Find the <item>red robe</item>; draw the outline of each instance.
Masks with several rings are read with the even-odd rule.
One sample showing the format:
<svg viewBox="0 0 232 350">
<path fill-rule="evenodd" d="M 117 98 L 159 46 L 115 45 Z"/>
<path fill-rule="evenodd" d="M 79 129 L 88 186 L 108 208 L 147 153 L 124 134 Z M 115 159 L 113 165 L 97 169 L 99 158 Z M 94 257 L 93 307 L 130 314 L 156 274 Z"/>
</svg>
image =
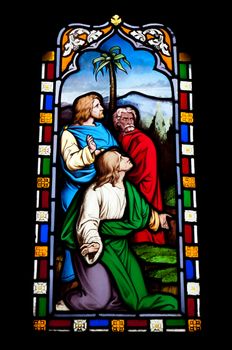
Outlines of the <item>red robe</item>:
<svg viewBox="0 0 232 350">
<path fill-rule="evenodd" d="M 131 157 L 134 167 L 127 174 L 127 179 L 133 184 L 137 186 L 137 187 L 151 205 L 159 211 L 163 210 L 162 198 L 161 194 L 160 183 L 157 168 L 157 152 L 154 144 L 149 137 L 138 129 L 135 130 L 124 135 L 120 134 L 118 138 L 119 142 L 122 147 L 123 151 L 127 153 Z M 164 232 L 159 230 L 156 234 L 148 229 L 143 230 L 135 233 L 132 240 L 134 242 L 152 242 L 158 244 L 165 244 L 165 239 Z"/>
</svg>

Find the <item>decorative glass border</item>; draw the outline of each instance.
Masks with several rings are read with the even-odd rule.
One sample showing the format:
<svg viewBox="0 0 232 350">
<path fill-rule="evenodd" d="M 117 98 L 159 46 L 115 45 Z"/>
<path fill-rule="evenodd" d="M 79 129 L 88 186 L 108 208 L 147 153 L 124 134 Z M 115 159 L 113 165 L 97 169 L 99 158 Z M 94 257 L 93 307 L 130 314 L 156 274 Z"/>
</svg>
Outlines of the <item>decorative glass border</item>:
<svg viewBox="0 0 232 350">
<path fill-rule="evenodd" d="M 180 286 L 181 314 L 139 314 L 106 316 L 105 314 L 74 314 L 56 313 L 53 298 L 54 260 L 54 243 L 56 196 L 56 171 L 58 132 L 58 106 L 61 78 L 76 68 L 62 60 L 60 43 L 66 29 L 63 29 L 58 36 L 56 53 L 52 51 L 46 53 L 42 59 L 38 147 L 36 203 L 34 259 L 33 288 L 33 328 L 34 332 L 41 331 L 111 332 L 197 332 L 201 330 L 200 303 L 200 280 L 198 246 L 197 206 L 194 149 L 194 122 L 192 84 L 192 69 L 190 57 L 185 53 L 180 52 L 177 59 L 177 53 L 174 36 L 172 33 L 173 55 L 176 59 L 172 60 L 165 57 L 169 72 L 165 67 L 157 54 L 159 70 L 163 70 L 172 77 L 174 102 L 174 114 L 176 138 L 177 205 L 178 209 L 179 270 Z M 141 27 L 131 26 L 122 22 L 118 15 L 112 17 L 111 21 L 102 26 L 96 27 L 89 33 L 89 38 L 98 31 L 108 36 L 114 31 L 119 30 L 122 35 L 127 36 L 134 32 L 133 41 L 136 37 L 136 33 L 144 33 L 145 30 L 163 28 L 163 32 L 168 31 L 164 26 L 151 24 Z M 76 44 L 69 41 L 70 46 L 66 46 L 67 51 L 72 45 L 74 55 L 78 55 L 78 51 L 73 45 Z M 88 32 L 89 25 L 72 25 L 68 27 L 83 27 Z M 161 49 L 142 42 L 150 49 Z M 140 48 L 142 44 L 137 40 L 137 44 Z M 97 45 L 97 39 L 92 45 Z"/>
</svg>

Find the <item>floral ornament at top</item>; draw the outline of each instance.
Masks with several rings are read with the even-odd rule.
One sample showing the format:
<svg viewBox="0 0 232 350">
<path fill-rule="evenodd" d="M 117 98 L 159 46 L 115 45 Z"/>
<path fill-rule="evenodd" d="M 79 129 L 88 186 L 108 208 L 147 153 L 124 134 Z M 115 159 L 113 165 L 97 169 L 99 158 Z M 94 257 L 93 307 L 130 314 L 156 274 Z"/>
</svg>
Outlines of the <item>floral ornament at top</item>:
<svg viewBox="0 0 232 350">
<path fill-rule="evenodd" d="M 161 51 L 164 55 L 170 56 L 170 54 L 168 50 L 168 46 L 164 41 L 164 37 L 163 33 L 159 30 L 157 29 L 151 28 L 143 31 L 141 30 L 134 30 L 129 33 L 136 38 L 138 40 L 145 43 L 147 41 L 151 46 L 155 46 L 156 49 Z M 154 37 L 147 40 L 146 34 L 149 34 L 150 36 L 154 36 Z"/>
<path fill-rule="evenodd" d="M 103 34 L 102 32 L 98 30 L 94 30 L 90 31 L 86 29 L 82 28 L 76 28 L 69 33 L 69 40 L 64 46 L 65 50 L 63 54 L 64 57 L 69 55 L 73 49 L 73 51 L 76 51 L 87 42 L 90 43 L 96 40 Z M 85 39 L 79 37 L 80 35 L 84 35 L 82 34 L 86 34 L 87 38 L 84 40 Z"/>
</svg>

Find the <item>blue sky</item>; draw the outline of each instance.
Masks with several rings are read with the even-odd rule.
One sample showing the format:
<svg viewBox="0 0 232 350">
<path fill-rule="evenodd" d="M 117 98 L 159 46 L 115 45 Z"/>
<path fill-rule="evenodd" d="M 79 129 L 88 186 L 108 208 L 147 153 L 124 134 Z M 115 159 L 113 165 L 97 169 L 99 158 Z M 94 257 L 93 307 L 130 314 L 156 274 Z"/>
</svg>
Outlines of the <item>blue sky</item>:
<svg viewBox="0 0 232 350">
<path fill-rule="evenodd" d="M 116 74 L 117 80 L 117 96 L 119 97 L 131 91 L 135 91 L 156 97 L 171 97 L 171 86 L 167 77 L 160 72 L 153 70 L 155 63 L 155 57 L 150 52 L 143 50 L 135 50 L 131 44 L 117 35 L 115 35 L 100 46 L 100 49 L 107 51 L 113 46 L 120 46 L 124 55 L 131 64 L 131 68 L 122 61 L 122 63 L 128 74 L 118 69 Z M 63 85 L 61 100 L 63 102 L 72 103 L 76 97 L 90 91 L 95 91 L 99 93 L 104 97 L 109 95 L 109 73 L 104 71 L 104 77 L 100 72 L 97 77 L 97 82 L 93 73 L 93 67 L 92 60 L 101 55 L 97 50 L 83 52 L 79 59 L 78 63 L 81 70 L 68 76 Z"/>
</svg>

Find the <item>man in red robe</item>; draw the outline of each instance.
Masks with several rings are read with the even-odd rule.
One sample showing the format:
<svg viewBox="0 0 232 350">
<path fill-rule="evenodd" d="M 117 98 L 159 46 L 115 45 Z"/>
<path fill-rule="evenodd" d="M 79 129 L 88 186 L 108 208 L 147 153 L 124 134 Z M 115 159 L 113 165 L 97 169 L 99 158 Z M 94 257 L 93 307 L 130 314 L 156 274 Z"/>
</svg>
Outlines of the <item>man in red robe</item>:
<svg viewBox="0 0 232 350">
<path fill-rule="evenodd" d="M 162 198 L 157 163 L 157 152 L 154 144 L 148 136 L 140 130 L 135 127 L 135 123 L 137 116 L 135 109 L 129 106 L 125 106 L 125 107 L 117 109 L 113 116 L 113 121 L 115 129 L 119 131 L 118 139 L 123 151 L 129 155 L 133 162 L 134 166 L 131 171 L 127 173 L 127 178 L 132 184 L 136 185 L 139 190 L 153 207 L 162 213 L 163 209 Z M 158 244 L 165 244 L 165 236 L 163 231 L 153 232 L 148 229 L 143 230 L 135 233 L 133 237 L 133 242 L 152 242 Z"/>
</svg>

